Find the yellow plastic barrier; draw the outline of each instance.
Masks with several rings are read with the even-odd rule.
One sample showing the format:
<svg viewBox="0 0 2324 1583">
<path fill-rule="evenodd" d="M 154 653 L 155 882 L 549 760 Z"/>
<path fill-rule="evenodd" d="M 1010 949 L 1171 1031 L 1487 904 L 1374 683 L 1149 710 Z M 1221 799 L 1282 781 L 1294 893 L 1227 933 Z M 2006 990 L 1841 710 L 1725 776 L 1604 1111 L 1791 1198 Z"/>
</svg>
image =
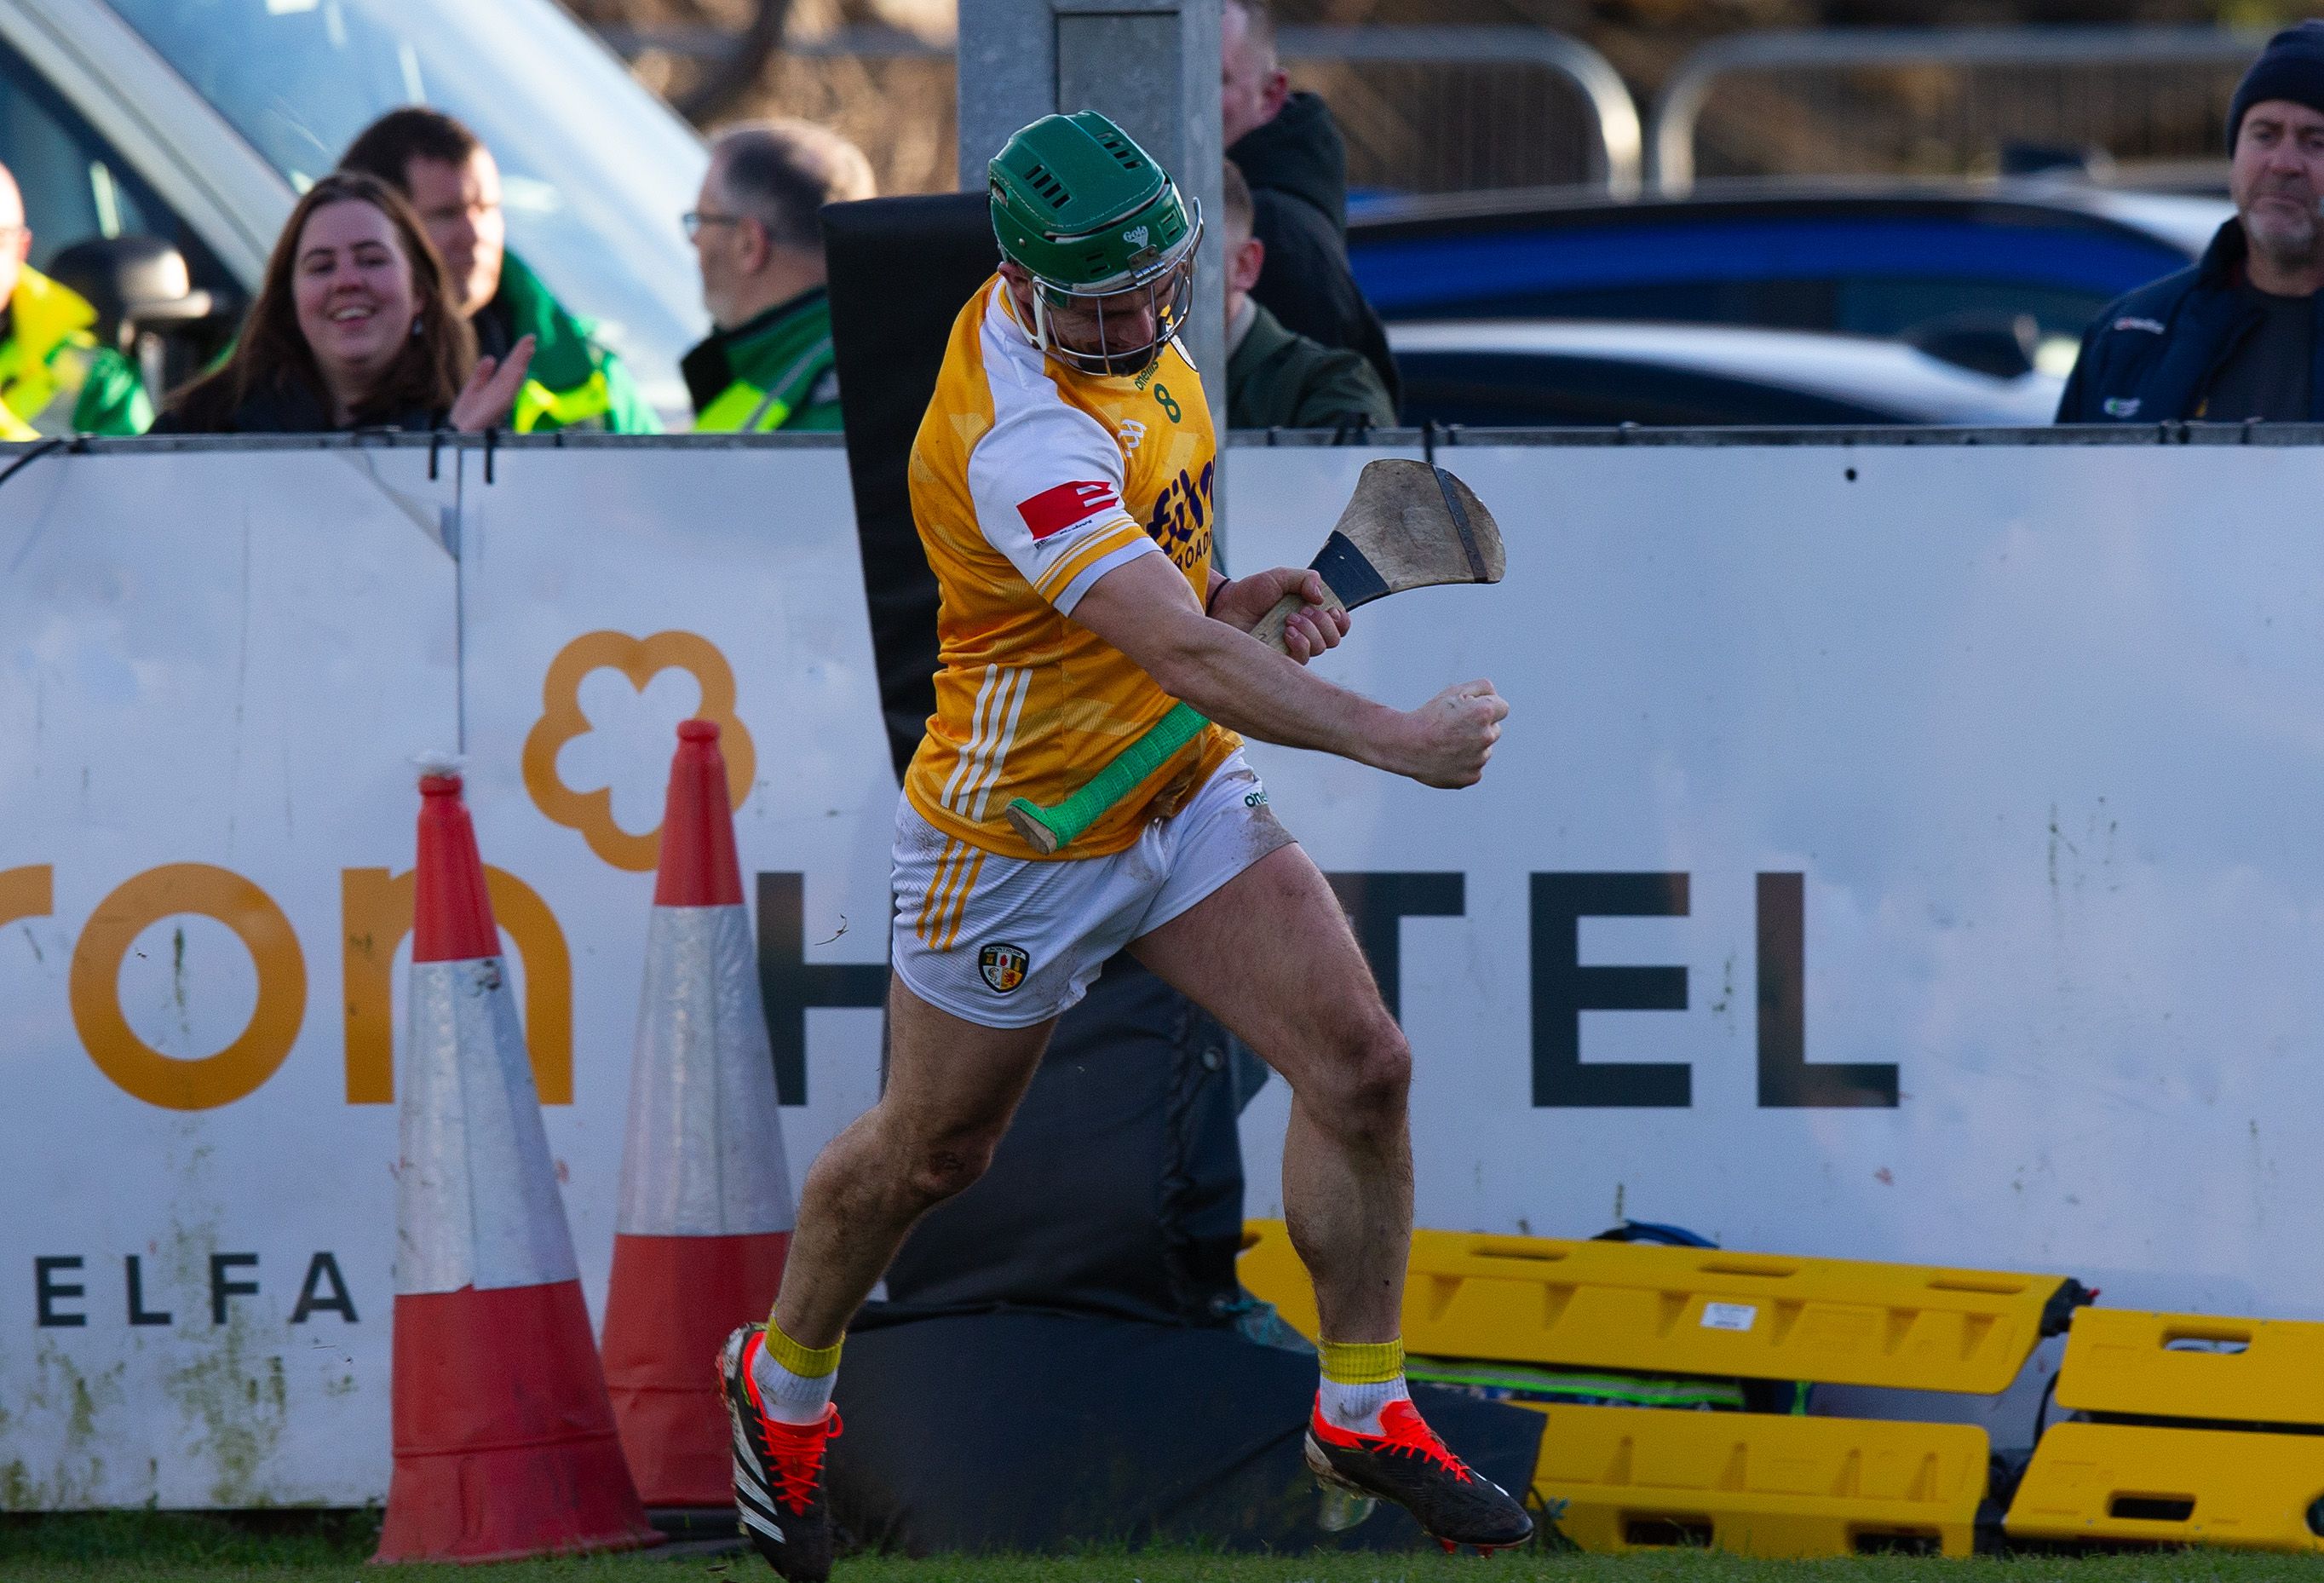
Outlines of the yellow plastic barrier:
<svg viewBox="0 0 2324 1583">
<path fill-rule="evenodd" d="M 2056 1401 L 2063 1408 L 2081 1412 L 2262 1423 L 2324 1425 L 2324 1323 L 2236 1319 L 2088 1309 L 2074 1316 L 2058 1381 Z"/>
<path fill-rule="evenodd" d="M 2309 1511 L 2324 1493 L 2324 1436 L 2078 1422 L 2051 1425 L 2041 1440 L 2004 1523 L 2006 1533 L 2019 1538 L 2218 1545 L 2288 1551 L 2324 1551 L 2324 1542 L 2310 1527 Z"/>
<path fill-rule="evenodd" d="M 1533 1489 L 1540 1500 L 1565 1502 L 1559 1530 L 1587 1551 L 1615 1552 L 1670 1546 L 1713 1548 L 1770 1558 L 1821 1557 L 1896 1551 L 1966 1558 L 1972 1551 L 1976 1514 L 1987 1486 L 1988 1443 L 1984 1430 L 1970 1426 L 1561 1405 L 1540 1409 L 1547 1419 Z"/>
<path fill-rule="evenodd" d="M 1407 1350 L 1432 1356 L 1988 1393 L 2006 1390 L 2044 1331 L 2080 1293 L 2063 1278 L 1640 1245 L 1419 1231 L 1415 1236 L 1402 1319 Z M 1280 1221 L 1247 1222 L 1240 1271 L 1243 1284 L 1312 1339 L 1317 1325 L 1311 1288 Z"/>
</svg>

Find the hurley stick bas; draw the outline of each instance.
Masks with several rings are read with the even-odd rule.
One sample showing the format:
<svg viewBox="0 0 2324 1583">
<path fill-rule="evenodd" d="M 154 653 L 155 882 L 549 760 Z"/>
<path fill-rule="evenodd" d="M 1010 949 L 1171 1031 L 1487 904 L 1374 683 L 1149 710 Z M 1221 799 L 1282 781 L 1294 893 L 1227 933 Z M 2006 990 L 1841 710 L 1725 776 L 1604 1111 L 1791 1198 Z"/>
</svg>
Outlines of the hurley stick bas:
<svg viewBox="0 0 2324 1583">
<path fill-rule="evenodd" d="M 1310 568 L 1322 575 L 1327 594 L 1321 610 L 1351 609 L 1396 593 L 1433 585 L 1499 582 L 1506 566 L 1501 535 L 1491 515 L 1465 484 L 1444 468 L 1415 459 L 1379 459 L 1366 465 L 1345 511 Z M 1209 721 L 1184 701 L 1178 703 L 1079 789 L 1053 807 L 1042 808 L 1023 798 L 1011 799 L 1004 810 L 1011 828 L 1038 852 L 1047 856 L 1068 846 L 1194 738 Z M 1282 599 L 1253 629 L 1252 636 L 1284 653 L 1286 621 L 1306 603 L 1296 593 Z"/>
</svg>

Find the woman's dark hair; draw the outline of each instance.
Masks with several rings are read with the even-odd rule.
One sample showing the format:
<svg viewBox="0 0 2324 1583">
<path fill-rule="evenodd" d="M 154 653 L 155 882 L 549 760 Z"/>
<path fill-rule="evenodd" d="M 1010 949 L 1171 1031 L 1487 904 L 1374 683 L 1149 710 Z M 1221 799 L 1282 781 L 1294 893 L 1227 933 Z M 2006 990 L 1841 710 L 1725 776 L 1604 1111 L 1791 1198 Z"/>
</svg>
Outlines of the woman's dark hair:
<svg viewBox="0 0 2324 1583">
<path fill-rule="evenodd" d="M 233 352 L 222 366 L 175 393 L 168 405 L 187 429 L 200 432 L 223 428 L 252 395 L 302 389 L 329 411 L 329 393 L 297 319 L 293 279 L 301 235 L 310 218 L 324 206 L 350 201 L 368 203 L 384 214 L 396 229 L 411 273 L 420 327 L 352 415 L 355 427 L 379 423 L 416 410 L 447 414 L 476 362 L 474 332 L 452 307 L 444 266 L 410 202 L 396 190 L 369 174 L 342 171 L 320 178 L 300 197 L 278 239 Z"/>
</svg>

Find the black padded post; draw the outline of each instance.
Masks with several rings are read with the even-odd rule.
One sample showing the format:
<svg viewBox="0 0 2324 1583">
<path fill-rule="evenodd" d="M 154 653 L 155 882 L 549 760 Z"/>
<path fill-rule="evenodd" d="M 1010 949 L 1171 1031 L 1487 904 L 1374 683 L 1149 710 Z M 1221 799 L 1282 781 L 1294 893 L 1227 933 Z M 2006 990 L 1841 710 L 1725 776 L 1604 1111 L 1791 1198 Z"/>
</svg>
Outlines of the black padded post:
<svg viewBox="0 0 2324 1583">
<path fill-rule="evenodd" d="M 930 399 L 954 320 L 999 261 L 986 197 L 980 192 L 881 199 L 826 206 L 823 211 L 835 348 L 883 715 L 899 781 L 917 747 L 934 704 L 937 590 L 913 524 L 908 492 L 908 453 Z"/>
</svg>

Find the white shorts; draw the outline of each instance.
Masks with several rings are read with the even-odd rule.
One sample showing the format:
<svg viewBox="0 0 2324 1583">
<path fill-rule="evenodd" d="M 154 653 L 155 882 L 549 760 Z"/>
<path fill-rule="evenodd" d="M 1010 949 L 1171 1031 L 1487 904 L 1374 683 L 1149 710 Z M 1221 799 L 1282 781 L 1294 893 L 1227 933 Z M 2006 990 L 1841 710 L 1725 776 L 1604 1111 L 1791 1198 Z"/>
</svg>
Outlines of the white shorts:
<svg viewBox="0 0 2324 1583">
<path fill-rule="evenodd" d="M 1148 821 L 1135 844 L 1117 854 L 1082 859 L 1023 860 L 992 854 L 944 835 L 899 796 L 892 864 L 891 968 L 922 1000 L 967 1021 L 994 1028 L 1025 1027 L 1051 1019 L 1080 1000 L 1106 961 L 1127 944 L 1191 909 L 1261 858 L 1294 839 L 1273 816 L 1259 778 L 1238 751 L 1221 764 L 1173 818 Z"/>
</svg>

